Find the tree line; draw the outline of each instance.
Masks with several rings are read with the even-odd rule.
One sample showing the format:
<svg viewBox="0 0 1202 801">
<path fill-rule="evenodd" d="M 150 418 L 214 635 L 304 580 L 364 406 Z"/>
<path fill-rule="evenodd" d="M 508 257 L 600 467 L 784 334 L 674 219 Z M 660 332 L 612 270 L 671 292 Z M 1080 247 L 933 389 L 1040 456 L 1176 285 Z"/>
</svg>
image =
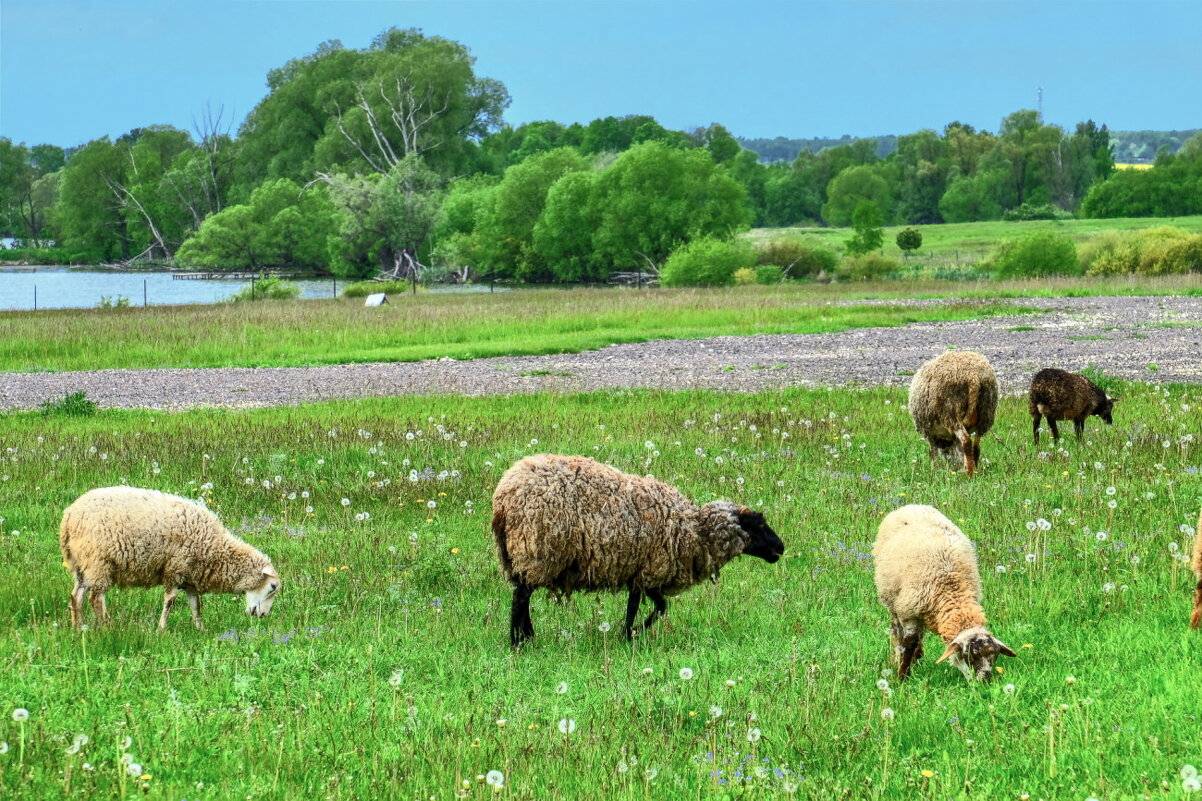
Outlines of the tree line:
<svg viewBox="0 0 1202 801">
<path fill-rule="evenodd" d="M 1147 171 L 1115 173 L 1110 132 L 1089 120 L 1070 133 L 1023 109 L 1006 117 L 996 135 L 959 122 L 886 140 L 814 140 L 791 159 L 765 163 L 719 123 L 691 131 L 668 130 L 650 116 L 605 117 L 588 123 L 535 122 L 513 127 L 502 123 L 510 94 L 500 82 L 476 74 L 469 50 L 455 41 L 396 28 L 383 32 L 365 49 L 349 49 L 333 40 L 269 73 L 267 94 L 235 132 L 220 112 L 206 114 L 192 132 L 157 124 L 67 150 L 49 143 L 30 147 L 0 138 L 0 231 L 35 247 L 55 242 L 54 259 L 89 264 L 149 259 L 220 269 L 290 268 L 356 278 L 376 275 L 483 276 L 529 281 L 600 281 L 619 271 L 658 272 L 674 251 L 699 238 L 726 239 L 749 226 L 850 225 L 858 215 L 881 224 L 919 224 L 1080 214 L 1197 213 L 1199 168 L 1197 135 Z"/>
</svg>

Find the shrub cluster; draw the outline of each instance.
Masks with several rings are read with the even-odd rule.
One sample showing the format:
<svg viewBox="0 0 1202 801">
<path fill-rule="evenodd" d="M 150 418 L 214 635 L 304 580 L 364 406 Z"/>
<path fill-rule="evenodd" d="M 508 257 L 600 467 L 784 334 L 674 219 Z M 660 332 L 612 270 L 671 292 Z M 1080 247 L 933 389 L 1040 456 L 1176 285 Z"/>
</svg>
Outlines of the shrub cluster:
<svg viewBox="0 0 1202 801">
<path fill-rule="evenodd" d="M 1142 275 L 1160 275 L 1202 272 L 1202 234 L 1191 234 L 1171 226 L 1160 226 L 1143 230 L 1126 232 L 1108 232 L 1083 246 L 1081 250 L 1081 261 L 1086 274 L 1093 275 L 1137 274 Z"/>
<path fill-rule="evenodd" d="M 282 279 L 276 276 L 270 276 L 254 281 L 249 285 L 230 296 L 228 300 L 235 303 L 246 301 L 273 300 L 285 300 L 294 299 L 300 296 L 301 292 L 299 285 Z"/>
<path fill-rule="evenodd" d="M 399 294 L 412 292 L 411 282 L 405 281 L 388 281 L 384 282 L 372 281 L 361 281 L 346 286 L 342 293 L 342 297 L 357 298 L 362 298 L 372 294 L 383 292 L 387 294 Z M 419 285 L 417 291 L 423 291 L 423 287 Z"/>
<path fill-rule="evenodd" d="M 1068 236 L 1052 231 L 1039 231 L 1015 239 L 1003 241 L 982 265 L 983 269 L 992 272 L 999 278 L 1016 278 L 1058 275 L 1076 275 L 1081 273 L 1081 266 L 1074 243 Z"/>
<path fill-rule="evenodd" d="M 781 269 L 783 276 L 790 278 L 807 278 L 834 271 L 838 263 L 838 256 L 832 251 L 795 238 L 781 238 L 758 245 L 756 249 L 756 264 L 765 266 L 776 265 Z"/>
<path fill-rule="evenodd" d="M 706 236 L 692 241 L 679 248 L 671 254 L 660 271 L 660 284 L 667 287 L 704 286 L 728 286 L 735 283 L 735 273 L 742 268 L 749 268 L 756 261 L 751 246 L 741 240 L 729 240 Z"/>
<path fill-rule="evenodd" d="M 879 279 L 891 276 L 897 273 L 902 267 L 901 263 L 894 259 L 877 252 L 871 252 L 858 255 L 848 256 L 841 261 L 835 271 L 835 276 L 841 280 L 852 281 L 862 281 Z"/>
</svg>

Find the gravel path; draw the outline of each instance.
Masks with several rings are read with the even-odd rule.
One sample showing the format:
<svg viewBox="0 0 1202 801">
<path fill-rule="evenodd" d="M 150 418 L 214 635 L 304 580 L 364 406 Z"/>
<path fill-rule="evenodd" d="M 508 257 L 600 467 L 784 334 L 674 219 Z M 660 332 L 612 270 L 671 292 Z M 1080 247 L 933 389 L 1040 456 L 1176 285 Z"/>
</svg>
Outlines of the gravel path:
<svg viewBox="0 0 1202 801">
<path fill-rule="evenodd" d="M 482 395 L 546 391 L 575 392 L 610 388 L 705 389 L 752 391 L 792 386 L 837 385 L 904 385 L 920 364 L 951 346 L 983 352 L 994 362 L 1005 393 L 1024 393 L 1032 372 L 1046 365 L 1078 370 L 1091 364 L 1125 379 L 1175 383 L 1202 383 L 1202 299 L 1180 297 L 1032 299 L 1014 301 L 1050 312 L 958 322 L 921 323 L 899 328 L 857 329 L 835 334 L 728 336 L 699 340 L 666 340 L 613 346 L 578 354 L 288 368 L 226 368 L 127 370 L 50 373 L 0 373 L 0 410 L 27 409 L 81 390 L 103 407 L 179 409 L 200 406 L 243 407 L 287 405 L 338 398 L 443 393 Z M 881 301 L 916 305 L 948 301 Z"/>
</svg>

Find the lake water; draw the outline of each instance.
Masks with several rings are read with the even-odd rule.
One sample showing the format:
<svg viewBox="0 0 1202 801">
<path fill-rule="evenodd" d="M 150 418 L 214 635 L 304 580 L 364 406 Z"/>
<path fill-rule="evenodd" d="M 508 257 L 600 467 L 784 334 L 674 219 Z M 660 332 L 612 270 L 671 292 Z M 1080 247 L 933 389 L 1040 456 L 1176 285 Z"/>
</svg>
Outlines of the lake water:
<svg viewBox="0 0 1202 801">
<path fill-rule="evenodd" d="M 175 305 L 220 302 L 249 285 L 249 280 L 175 280 L 170 272 L 132 272 L 90 271 L 53 266 L 35 268 L 0 268 L 0 310 L 30 310 L 35 308 L 35 290 L 37 309 L 66 308 L 95 308 L 103 297 L 116 298 L 122 296 L 129 298 L 131 306 L 143 306 L 144 299 L 150 305 Z M 335 296 L 335 284 L 332 278 L 315 280 L 297 280 L 304 298 L 329 298 Z M 337 284 L 339 292 L 348 284 L 340 280 Z"/>
</svg>

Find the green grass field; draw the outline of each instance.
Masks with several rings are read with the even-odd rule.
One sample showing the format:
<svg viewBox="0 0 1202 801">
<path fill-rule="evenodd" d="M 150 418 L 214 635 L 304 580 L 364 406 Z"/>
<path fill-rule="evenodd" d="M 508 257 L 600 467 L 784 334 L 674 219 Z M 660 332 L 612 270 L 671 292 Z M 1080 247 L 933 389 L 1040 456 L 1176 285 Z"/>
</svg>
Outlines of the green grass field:
<svg viewBox="0 0 1202 801">
<path fill-rule="evenodd" d="M 1182 767 L 1202 764 L 1202 634 L 1187 629 L 1192 578 L 1179 556 L 1189 551 L 1202 497 L 1199 418 L 1202 389 L 1128 385 L 1112 428 L 1090 418 L 1085 441 L 1034 449 L 1022 401 L 1004 398 L 977 478 L 932 469 L 896 390 L 799 390 L 757 395 L 711 393 L 397 399 L 255 411 L 107 412 L 85 419 L 9 413 L 0 428 L 0 742 L 0 798 L 308 799 L 599 798 L 1184 798 Z M 498 573 L 488 528 L 490 493 L 502 470 L 525 453 L 577 452 L 673 482 L 699 501 L 725 496 L 763 510 L 789 549 L 777 565 L 746 557 L 672 603 L 665 623 L 630 645 L 621 638 L 623 595 L 578 595 L 562 607 L 536 595 L 534 645 L 515 655 L 507 643 L 510 592 Z M 252 621 L 237 598 L 210 597 L 203 632 L 178 608 L 166 633 L 154 630 L 162 592 L 133 589 L 110 592 L 111 628 L 73 631 L 65 607 L 70 584 L 56 545 L 60 512 L 79 492 L 123 481 L 206 498 L 234 531 L 273 557 L 286 582 L 271 617 Z M 944 663 L 932 636 L 910 683 L 890 677 L 886 614 L 875 599 L 868 553 L 881 515 L 909 501 L 936 504 L 978 544 L 987 611 L 993 631 L 1018 651 L 989 685 L 970 685 Z M 505 774 L 499 790 L 482 780 L 494 769 Z"/>
<path fill-rule="evenodd" d="M 398 296 L 385 307 L 365 308 L 360 301 L 292 301 L 164 307 L 0 313 L 0 371 L 32 371 L 125 368 L 301 365 L 574 352 L 625 342 L 740 334 L 820 333 L 933 320 L 973 319 L 1025 311 L 1008 303 L 952 305 L 932 308 L 830 305 L 839 293 L 813 292 L 803 285 L 699 290 L 632 290 L 614 289 L 520 290 L 490 294 L 426 294 Z"/>
</svg>

